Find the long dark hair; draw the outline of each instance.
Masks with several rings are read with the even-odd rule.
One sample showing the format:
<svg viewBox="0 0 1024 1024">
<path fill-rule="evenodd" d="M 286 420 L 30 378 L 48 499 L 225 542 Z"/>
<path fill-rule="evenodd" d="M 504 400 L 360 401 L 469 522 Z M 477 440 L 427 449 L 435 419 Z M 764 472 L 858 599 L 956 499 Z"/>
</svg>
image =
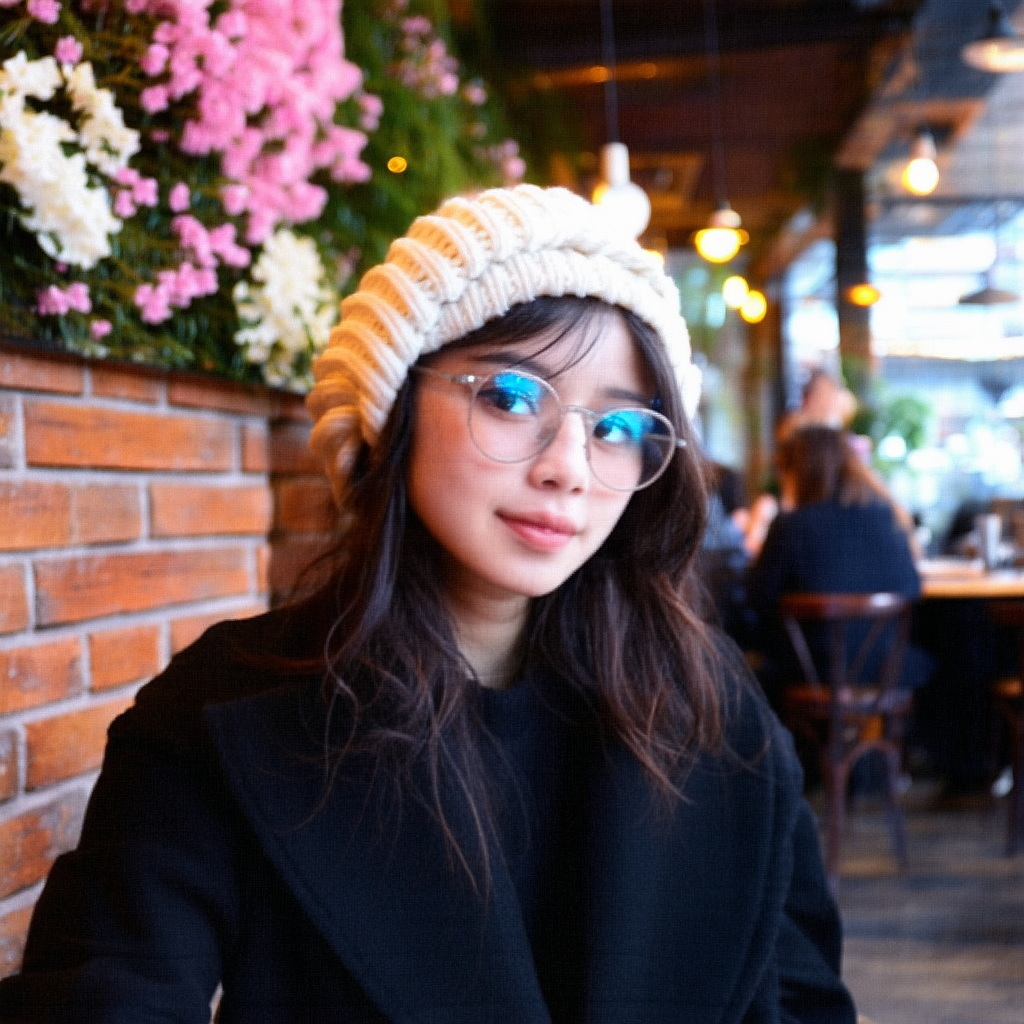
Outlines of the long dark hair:
<svg viewBox="0 0 1024 1024">
<path fill-rule="evenodd" d="M 631 497 L 622 517 L 602 547 L 557 590 L 530 602 L 523 670 L 547 670 L 590 710 L 599 736 L 623 744 L 646 771 L 654 791 L 670 802 L 679 798 L 686 772 L 699 752 L 720 746 L 723 734 L 723 698 L 714 646 L 697 613 L 693 562 L 705 525 L 707 504 L 702 461 L 663 346 L 651 329 L 634 315 L 591 298 L 541 298 L 519 306 L 445 349 L 508 344 L 546 349 L 570 333 L 577 341 L 568 363 L 580 359 L 594 345 L 607 314 L 622 316 L 650 372 L 658 407 L 687 442 L 659 480 Z M 385 777 L 416 785 L 440 822 L 453 853 L 473 879 L 472 854 L 460 848 L 450 826 L 453 794 L 473 822 L 487 878 L 486 839 L 494 819 L 481 759 L 478 684 L 458 648 L 444 594 L 441 549 L 407 502 L 406 478 L 417 394 L 417 375 L 412 374 L 400 392 L 377 444 L 362 449 L 341 512 L 343 527 L 331 585 L 338 613 L 325 645 L 328 687 L 345 732 L 337 753 L 369 754 Z"/>
</svg>

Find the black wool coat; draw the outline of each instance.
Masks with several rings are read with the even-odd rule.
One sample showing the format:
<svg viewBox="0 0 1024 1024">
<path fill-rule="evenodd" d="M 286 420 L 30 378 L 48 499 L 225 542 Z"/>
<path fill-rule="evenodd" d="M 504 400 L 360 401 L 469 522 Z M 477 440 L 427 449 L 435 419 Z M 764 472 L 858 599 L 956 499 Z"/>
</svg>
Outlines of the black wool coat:
<svg viewBox="0 0 1024 1024">
<path fill-rule="evenodd" d="M 367 765 L 346 764 L 329 780 L 322 755 L 330 724 L 316 679 L 285 675 L 268 654 L 294 655 L 302 646 L 276 614 L 214 627 L 140 692 L 135 706 L 115 722 L 78 849 L 57 859 L 35 912 L 20 974 L 0 982 L 0 1022 L 10 1024 L 207 1024 L 212 994 L 223 985 L 219 1019 L 224 1024 L 538 1024 L 550 1021 L 512 882 L 498 850 L 492 851 L 490 894 L 481 900 L 452 862 L 432 813 L 414 798 L 395 803 Z M 856 1014 L 839 977 L 839 921 L 824 881 L 815 826 L 801 793 L 801 775 L 789 742 L 746 677 L 730 680 L 732 757 L 702 757 L 686 784 L 686 799 L 668 816 L 653 811 L 642 770 L 623 749 L 594 757 L 585 769 L 588 792 L 580 933 L 584 951 L 573 1021 L 610 1024 L 811 1022 L 852 1024 Z M 471 847 L 470 828 L 455 809 L 451 817 L 455 832 Z"/>
</svg>

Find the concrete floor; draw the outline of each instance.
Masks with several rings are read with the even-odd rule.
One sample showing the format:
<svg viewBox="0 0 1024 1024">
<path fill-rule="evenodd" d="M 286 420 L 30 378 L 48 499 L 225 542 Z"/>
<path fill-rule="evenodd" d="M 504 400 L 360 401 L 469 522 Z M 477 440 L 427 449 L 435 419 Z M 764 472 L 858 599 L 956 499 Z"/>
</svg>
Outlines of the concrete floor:
<svg viewBox="0 0 1024 1024">
<path fill-rule="evenodd" d="M 893 861 L 883 815 L 877 804 L 853 802 L 847 823 L 839 898 L 845 931 L 843 972 L 861 1013 L 875 1024 L 1024 1024 L 1024 853 L 1008 859 L 1004 854 L 1005 802 L 976 799 L 953 806 L 939 802 L 934 787 L 916 783 L 905 798 L 910 866 L 902 875 Z"/>
</svg>

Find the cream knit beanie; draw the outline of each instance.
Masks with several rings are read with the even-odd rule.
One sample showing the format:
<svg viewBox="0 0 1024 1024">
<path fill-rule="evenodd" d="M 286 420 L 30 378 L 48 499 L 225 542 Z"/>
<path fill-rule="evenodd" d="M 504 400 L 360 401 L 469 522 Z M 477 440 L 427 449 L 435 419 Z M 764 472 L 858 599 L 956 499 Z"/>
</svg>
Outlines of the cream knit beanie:
<svg viewBox="0 0 1024 1024">
<path fill-rule="evenodd" d="M 341 302 L 341 320 L 331 333 L 328 347 L 314 362 L 315 384 L 306 401 L 315 421 L 309 444 L 323 460 L 337 499 L 342 496 L 361 442 L 374 445 L 410 368 L 423 354 L 431 353 L 507 312 L 512 306 L 542 296 L 593 296 L 633 312 L 658 333 L 676 374 L 687 415 L 693 417 L 699 396 L 700 373 L 690 360 L 690 348 L 676 288 L 656 258 L 613 226 L 598 208 L 566 189 L 521 185 L 511 189 L 492 189 L 472 198 L 451 198 L 434 214 L 416 218 L 407 235 L 392 243 L 385 262 L 366 272 L 356 292 Z"/>
</svg>

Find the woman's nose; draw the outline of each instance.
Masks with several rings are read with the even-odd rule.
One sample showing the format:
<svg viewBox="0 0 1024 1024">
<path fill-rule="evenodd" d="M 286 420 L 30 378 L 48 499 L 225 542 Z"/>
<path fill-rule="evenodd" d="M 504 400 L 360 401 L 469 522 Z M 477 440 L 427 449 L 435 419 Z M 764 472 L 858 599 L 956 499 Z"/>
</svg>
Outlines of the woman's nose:
<svg viewBox="0 0 1024 1024">
<path fill-rule="evenodd" d="M 530 477 L 536 485 L 546 487 L 557 487 L 579 492 L 589 486 L 590 476 L 588 449 L 588 426 L 584 417 L 573 410 L 566 410 L 558 429 L 548 444 L 534 459 L 530 468 Z"/>
</svg>

